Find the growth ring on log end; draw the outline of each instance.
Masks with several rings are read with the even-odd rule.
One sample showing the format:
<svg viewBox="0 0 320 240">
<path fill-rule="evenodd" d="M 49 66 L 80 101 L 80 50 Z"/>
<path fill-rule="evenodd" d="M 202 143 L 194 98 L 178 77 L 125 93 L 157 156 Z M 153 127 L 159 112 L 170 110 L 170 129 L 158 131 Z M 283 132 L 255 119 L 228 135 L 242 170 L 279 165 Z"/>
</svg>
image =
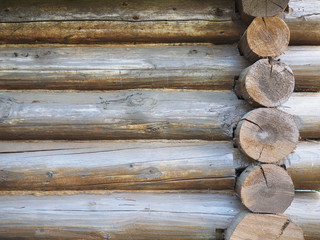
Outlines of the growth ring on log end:
<svg viewBox="0 0 320 240">
<path fill-rule="evenodd" d="M 286 49 L 289 43 L 290 37 L 290 33 L 289 29 L 287 25 L 283 20 L 278 17 L 256 17 L 252 22 L 247 29 L 241 38 L 239 44 L 239 49 L 242 54 L 250 61 L 254 62 L 261 58 L 273 57 L 277 57 L 281 55 Z"/>
<path fill-rule="evenodd" d="M 267 108 L 258 108 L 247 113 L 239 122 L 235 131 L 236 144 L 243 153 L 254 160 L 266 163 L 279 163 L 295 149 L 299 138 L 299 130 L 293 117 L 289 114 L 277 109 Z"/>
<path fill-rule="evenodd" d="M 261 59 L 242 71 L 236 85 L 235 90 L 236 94 L 241 98 L 245 99 L 251 104 L 255 106 L 274 107 L 279 106 L 287 101 L 293 92 L 295 84 L 294 74 L 289 66 L 279 61 L 265 59 Z"/>
<path fill-rule="evenodd" d="M 263 164 L 260 166 L 251 166 L 245 169 L 240 175 L 237 180 L 235 190 L 241 199 L 243 205 L 247 207 L 250 211 L 258 213 L 283 213 L 291 204 L 294 198 L 294 185 L 286 170 L 279 166 L 272 164 Z"/>
<path fill-rule="evenodd" d="M 241 13 L 245 14 L 252 17 L 270 17 L 275 16 L 283 12 L 288 5 L 289 1 L 290 0 L 237 0 L 238 4 L 238 7 Z"/>
<path fill-rule="evenodd" d="M 288 217 L 282 214 L 256 214 L 245 211 L 235 216 L 235 217 L 228 228 L 225 234 L 225 239 L 228 240 L 268 240 L 272 239 L 285 240 L 303 240 L 304 238 L 302 229 L 288 218 Z"/>
</svg>

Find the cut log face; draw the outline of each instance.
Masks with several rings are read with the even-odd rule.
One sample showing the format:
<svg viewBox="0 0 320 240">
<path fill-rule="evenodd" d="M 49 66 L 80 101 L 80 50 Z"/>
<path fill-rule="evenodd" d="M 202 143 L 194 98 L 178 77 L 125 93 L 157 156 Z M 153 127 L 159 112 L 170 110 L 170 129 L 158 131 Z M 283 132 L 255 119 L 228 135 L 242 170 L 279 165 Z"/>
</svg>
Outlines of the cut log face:
<svg viewBox="0 0 320 240">
<path fill-rule="evenodd" d="M 284 11 L 288 4 L 289 0 L 238 0 L 239 4 L 240 4 L 240 8 L 243 13 L 249 16 L 256 17 L 270 17 L 275 16 L 279 14 Z"/>
<path fill-rule="evenodd" d="M 239 44 L 239 48 L 242 54 L 250 61 L 254 62 L 261 58 L 272 57 L 277 57 L 281 55 L 285 50 L 289 44 L 290 36 L 290 32 L 288 27 L 284 21 L 278 17 L 258 17 L 253 20 L 244 34 L 241 38 Z"/>
<path fill-rule="evenodd" d="M 273 164 L 264 164 L 260 166 L 250 166 L 243 171 L 237 180 L 235 190 L 240 197 L 242 202 L 250 211 L 260 213 L 282 213 L 290 206 L 294 196 L 294 186 L 290 176 L 288 174 L 283 168 Z"/>
<path fill-rule="evenodd" d="M 242 152 L 254 160 L 266 163 L 279 163 L 295 149 L 299 138 L 299 131 L 293 117 L 290 115 L 277 109 L 260 108 L 249 112 L 241 119 L 235 131 L 236 143 Z"/>
<path fill-rule="evenodd" d="M 244 211 L 238 214 L 234 219 L 229 227 L 226 232 L 226 240 L 248 240 L 246 239 L 255 240 L 268 240 L 272 239 L 287 240 L 303 240 L 304 238 L 302 229 L 297 225 L 291 221 L 288 217 L 284 215 L 264 214 L 255 214 Z"/>
<path fill-rule="evenodd" d="M 251 104 L 255 106 L 259 106 L 272 107 L 278 106 L 286 102 L 294 91 L 294 87 L 295 83 L 294 75 L 290 67 L 283 63 L 278 61 L 263 59 L 261 59 L 249 67 L 242 71 L 240 75 L 239 80 L 236 85 L 235 91 L 238 96 L 246 100 Z"/>
</svg>

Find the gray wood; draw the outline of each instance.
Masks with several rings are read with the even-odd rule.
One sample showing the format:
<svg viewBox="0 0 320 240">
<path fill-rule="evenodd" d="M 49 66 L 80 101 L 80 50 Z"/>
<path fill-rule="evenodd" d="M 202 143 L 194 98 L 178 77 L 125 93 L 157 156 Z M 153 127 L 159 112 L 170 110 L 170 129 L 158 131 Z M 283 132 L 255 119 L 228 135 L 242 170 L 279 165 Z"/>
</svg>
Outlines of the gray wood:
<svg viewBox="0 0 320 240">
<path fill-rule="evenodd" d="M 4 140 L 23 139 L 59 139 L 63 140 L 70 139 L 81 140 L 88 139 L 135 139 L 139 138 L 148 139 L 192 139 L 215 140 L 230 140 L 233 136 L 233 129 L 244 114 L 248 112 L 250 108 L 245 101 L 237 99 L 233 92 L 197 91 L 154 91 L 136 90 L 138 91 L 102 92 L 33 91 L 0 91 L 1 110 L 0 121 L 0 139 Z M 301 138 L 320 138 L 319 124 L 320 118 L 320 93 L 295 93 L 281 109 L 293 115 L 298 125 Z"/>
<path fill-rule="evenodd" d="M 0 141 L 0 190 L 99 190 L 103 189 L 114 190 L 121 190 L 189 189 L 196 189 L 233 190 L 235 176 L 232 151 L 233 147 L 231 142 L 175 141 L 143 141 L 109 141 L 69 142 L 65 141 L 57 142 L 22 142 Z"/>
<path fill-rule="evenodd" d="M 196 193 L 184 193 L 180 192 L 168 193 L 151 192 L 147 193 L 128 192 L 118 193 L 106 192 L 102 195 L 90 194 L 82 194 L 58 196 L 2 195 L 0 199 L 0 236 L 4 238 L 9 237 L 40 238 L 53 239 L 59 237 L 63 239 L 77 234 L 87 239 L 132 239 L 215 239 L 216 229 L 226 229 L 230 224 L 234 216 L 244 208 L 234 195 L 230 194 Z M 320 198 L 319 193 L 313 192 L 297 193 L 291 207 L 286 212 L 289 218 L 303 229 L 306 239 L 319 239 L 320 233 L 319 227 L 320 217 Z M 309 210 L 312 205 L 312 211 Z"/>
<path fill-rule="evenodd" d="M 126 189 L 136 190 L 141 189 L 226 189 L 234 189 L 234 168 L 238 170 L 246 167 L 251 164 L 243 160 L 243 155 L 239 155 L 239 150 L 232 147 L 232 142 L 190 141 L 139 140 L 137 141 L 0 141 L 0 190 L 62 190 L 66 189 L 79 190 L 87 190 L 91 189 L 102 190 L 106 188 L 115 190 Z M 297 190 L 320 190 L 320 143 L 316 141 L 306 141 L 299 143 L 294 153 L 290 155 L 285 164 Z"/>
<path fill-rule="evenodd" d="M 80 46 L 70 45 L 65 46 L 57 45 L 1 45 L 0 50 L 0 89 L 61 89 L 96 90 L 110 90 L 144 88 L 174 88 L 212 90 L 231 90 L 234 84 L 234 77 L 239 75 L 242 70 L 250 65 L 239 53 L 236 45 L 201 46 L 197 45 L 183 46 L 153 45 L 134 46 L 118 45 L 84 45 Z M 296 80 L 295 91 L 320 91 L 320 47 L 316 46 L 288 47 L 285 55 L 281 56 L 281 60 L 292 68 Z"/>
<path fill-rule="evenodd" d="M 233 92 L 167 91 L 144 91 L 91 92 L 57 92 L 35 91 L 1 91 L 0 139 L 4 140 L 15 139 L 75 139 L 79 140 L 88 139 L 191 139 L 222 140 L 232 139 L 233 130 L 239 119 L 250 109 L 244 101 L 238 100 Z"/>
</svg>

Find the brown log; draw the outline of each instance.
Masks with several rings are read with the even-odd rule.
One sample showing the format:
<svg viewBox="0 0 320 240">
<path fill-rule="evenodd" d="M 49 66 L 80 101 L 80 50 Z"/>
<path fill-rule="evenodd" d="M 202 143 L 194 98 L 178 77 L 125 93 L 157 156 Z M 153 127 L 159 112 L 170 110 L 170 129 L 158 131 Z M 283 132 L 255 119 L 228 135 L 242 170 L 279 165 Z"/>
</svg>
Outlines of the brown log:
<svg viewBox="0 0 320 240">
<path fill-rule="evenodd" d="M 216 232 L 220 232 L 228 228 L 233 219 L 244 208 L 239 200 L 232 194 L 222 194 L 203 192 L 199 193 L 171 192 L 130 192 L 114 193 L 106 191 L 96 194 L 87 192 L 80 194 L 73 191 L 73 195 L 62 195 L 68 193 L 58 192 L 45 196 L 47 192 L 34 192 L 41 196 L 17 195 L 13 192 L 1 193 L 0 202 L 0 238 L 58 239 L 64 239 L 70 237 L 89 239 L 128 239 L 129 235 L 131 239 L 177 239 L 181 240 L 188 239 L 216 239 Z M 320 240 L 320 231 L 319 227 L 320 219 L 320 193 L 314 192 L 297 193 L 294 201 L 285 214 L 302 229 L 306 240 Z M 312 205 L 312 211 L 309 210 Z"/>
<path fill-rule="evenodd" d="M 249 67 L 243 70 L 240 75 L 239 79 L 240 80 L 236 82 L 235 91 L 238 96 L 239 97 L 246 100 L 251 104 L 255 106 L 273 107 L 278 106 L 284 103 L 288 100 L 292 93 L 294 89 L 295 82 L 293 73 L 289 66 L 281 62 L 272 60 L 261 59 Z"/>
<path fill-rule="evenodd" d="M 251 213 L 247 211 L 243 211 L 238 214 L 233 220 L 226 232 L 225 239 L 228 240 L 241 240 L 239 239 L 262 240 L 278 239 L 282 240 L 304 240 L 303 231 L 298 225 L 293 222 L 286 216 L 282 214 L 257 214 Z"/>
<path fill-rule="evenodd" d="M 59 45 L 10 45 L 0 46 L 0 89 L 51 89 L 64 90 L 68 89 L 87 90 L 112 90 L 146 88 L 192 89 L 209 90 L 232 90 L 234 83 L 234 77 L 239 75 L 241 71 L 251 64 L 239 55 L 236 45 L 216 45 L 202 46 L 193 44 L 189 46 L 147 45 L 134 46 L 104 45 L 86 45 L 82 46 L 74 45 L 63 46 Z M 289 65 L 293 72 L 296 80 L 295 91 L 320 91 L 320 46 L 315 46 L 288 47 L 285 55 L 281 55 L 281 61 Z"/>
<path fill-rule="evenodd" d="M 237 2 L 238 10 L 240 11 L 240 15 L 242 15 L 250 17 L 272 17 L 281 14 L 286 8 L 288 6 L 289 0 L 236 0 Z"/>
<path fill-rule="evenodd" d="M 143 141 L 122 141 L 58 142 L 6 142 L 0 141 L 0 190 L 121 190 L 159 190 L 196 189 L 233 190 L 235 179 L 232 151 L 233 147 L 231 142 L 174 141 Z"/>
<path fill-rule="evenodd" d="M 266 163 L 278 163 L 290 154 L 295 149 L 299 139 L 299 130 L 293 117 L 290 115 L 277 109 L 265 108 L 259 108 L 247 113 L 240 121 L 235 131 L 236 143 L 240 150 L 249 157 L 254 160 Z"/>
<path fill-rule="evenodd" d="M 247 29 L 241 38 L 239 44 L 239 49 L 242 54 L 250 61 L 254 62 L 261 58 L 273 57 L 277 57 L 281 55 L 286 49 L 289 43 L 290 37 L 290 32 L 288 27 L 284 21 L 278 17 L 256 17 L 252 22 Z"/>
<path fill-rule="evenodd" d="M 57 190 L 102 190 L 107 189 L 112 190 L 154 190 L 205 189 L 222 190 L 233 189 L 235 181 L 235 167 L 238 172 L 247 167 L 246 163 L 242 158 L 237 148 L 233 148 L 232 142 L 223 142 L 186 140 L 182 141 L 148 140 L 128 141 L 0 141 L 0 190 L 44 190 L 48 191 Z M 320 190 L 320 142 L 300 142 L 295 152 L 289 156 L 285 164 L 297 190 Z"/>
<path fill-rule="evenodd" d="M 237 179 L 235 190 L 239 196 L 242 202 L 250 211 L 258 213 L 283 213 L 290 205 L 294 197 L 294 185 L 289 175 L 283 168 L 273 164 L 263 164 L 259 166 L 250 166 L 243 171 Z"/>
</svg>

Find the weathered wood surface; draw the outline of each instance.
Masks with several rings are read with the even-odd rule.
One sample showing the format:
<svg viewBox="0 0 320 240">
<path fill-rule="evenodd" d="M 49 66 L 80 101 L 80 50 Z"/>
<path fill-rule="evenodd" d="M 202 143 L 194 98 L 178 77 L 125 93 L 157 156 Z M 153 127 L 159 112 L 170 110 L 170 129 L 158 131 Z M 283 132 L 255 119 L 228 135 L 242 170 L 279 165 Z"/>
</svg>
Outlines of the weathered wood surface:
<svg viewBox="0 0 320 240">
<path fill-rule="evenodd" d="M 87 194 L 56 196 L 6 195 L 2 195 L 0 199 L 0 238 L 14 237 L 38 239 L 55 239 L 59 237 L 63 239 L 80 236 L 84 239 L 215 239 L 216 229 L 227 229 L 235 215 L 244 208 L 238 199 L 232 194 L 190 193 L 162 193 L 150 192 L 148 193 L 112 193 L 99 195 Z M 294 201 L 286 213 L 290 219 L 303 229 L 306 240 L 320 239 L 320 231 L 319 227 L 320 219 L 320 193 L 312 192 L 297 193 Z M 312 211 L 309 210 L 312 205 Z"/>
<path fill-rule="evenodd" d="M 68 140 L 72 139 L 77 140 L 111 139 L 115 140 L 124 139 L 192 139 L 215 140 L 230 140 L 233 136 L 233 129 L 239 120 L 251 109 L 245 101 L 237 99 L 233 92 L 197 91 L 140 91 L 101 92 L 31 91 L 0 91 L 1 100 L 0 133 L 0 140 L 24 140 L 28 139 L 43 140 Z M 284 111 L 291 113 L 297 121 L 301 137 L 306 138 L 320 138 L 320 93 L 307 93 L 303 94 L 295 93 L 286 104 L 282 107 Z"/>
<path fill-rule="evenodd" d="M 150 142 L 140 141 L 68 142 L 0 142 L 0 190 L 99 190 L 104 189 L 113 190 L 186 189 L 194 189 L 233 190 L 235 175 L 233 163 L 232 142 L 228 142 L 176 141 L 154 141 Z"/>
<path fill-rule="evenodd" d="M 283 106 L 279 107 L 282 110 L 294 116 L 298 125 L 300 132 L 300 138 L 320 138 L 320 121 L 319 123 L 320 117 L 320 93 L 314 93 L 310 94 L 306 93 L 294 93 L 292 96 Z"/>
<path fill-rule="evenodd" d="M 268 240 L 272 239 L 287 240 L 304 240 L 303 232 L 301 228 L 293 222 L 286 216 L 283 214 L 255 214 L 248 211 L 243 211 L 238 214 L 235 217 L 228 228 L 225 235 L 225 240 L 238 240 L 242 239 L 259 240 Z"/>
<path fill-rule="evenodd" d="M 242 203 L 251 211 L 257 213 L 271 213 L 275 214 L 282 213 L 290 206 L 294 198 L 294 185 L 289 175 L 285 169 L 274 164 L 263 164 L 259 166 L 249 166 L 243 171 L 237 179 L 235 187 L 236 192 L 240 198 Z"/>
<path fill-rule="evenodd" d="M 319 25 L 320 19 L 320 1 L 316 0 L 300 1 L 302 0 L 290 0 L 289 5 L 289 9 L 281 16 L 287 24 L 290 30 L 291 35 L 290 44 L 299 45 L 309 44 L 312 45 L 319 45 L 320 41 L 320 29 Z"/>
<path fill-rule="evenodd" d="M 234 132 L 235 140 L 237 146 L 244 154 L 256 161 L 267 163 L 273 163 L 278 164 L 290 154 L 293 152 L 297 145 L 299 140 L 299 130 L 296 122 L 293 116 L 287 113 L 274 108 L 258 108 L 249 112 L 241 118 Z"/>
<path fill-rule="evenodd" d="M 273 107 L 279 106 L 287 101 L 291 95 L 294 90 L 295 82 L 294 75 L 290 67 L 286 64 L 280 61 L 275 61 L 272 59 L 261 59 L 253 64 L 242 71 L 236 84 L 234 89 L 237 96 L 245 100 L 254 106 Z"/>
<path fill-rule="evenodd" d="M 238 121 L 249 109 L 245 102 L 237 99 L 233 92 L 205 92 L 195 91 L 191 92 L 179 91 L 162 91 L 132 91 L 98 92 L 59 92 L 29 91 L 1 92 L 1 106 L 2 110 L 0 128 L 0 139 L 4 140 L 21 139 L 59 139 L 63 140 L 70 139 L 82 140 L 87 139 L 112 139 L 116 140 L 123 139 L 195 139 L 218 140 L 227 140 L 232 138 L 233 130 Z"/>
<path fill-rule="evenodd" d="M 147 190 L 157 189 L 162 190 L 177 189 L 233 189 L 235 178 L 234 169 L 245 168 L 247 163 L 242 159 L 238 149 L 234 148 L 231 142 L 184 141 L 140 140 L 137 141 L 0 141 L 0 190 L 87 190 L 94 189 L 98 190 L 109 189 L 118 190 L 122 189 L 133 190 L 143 189 Z M 320 142 L 300 142 L 294 154 L 289 155 L 286 165 L 294 183 L 296 189 L 307 190 L 320 190 Z"/>
<path fill-rule="evenodd" d="M 78 1 L 76 5 L 73 1 L 53 1 L 46 0 L 18 1 L 1 1 L 0 5 L 1 15 L 0 32 L 0 43 L 37 43 L 41 42 L 60 43 L 86 43 L 111 42 L 192 42 L 233 43 L 239 41 L 240 35 L 245 31 L 246 26 L 240 19 L 239 14 L 235 13 L 234 0 L 199 1 L 195 0 L 154 1 L 150 0 L 146 1 L 131 0 L 125 1 L 107 1 L 96 0 L 88 2 L 84 0 Z M 291 0 L 289 4 L 291 10 L 283 16 L 289 27 L 292 35 L 291 44 L 320 44 L 319 16 L 320 7 L 318 0 L 310 0 L 306 3 L 298 0 Z"/>
<path fill-rule="evenodd" d="M 58 1 L 54 3 L 48 0 L 44 1 L 32 0 L 34 1 L 6 1 L 1 4 L 2 16 L 0 26 L 1 35 L 0 42 L 23 43 L 30 42 L 79 43 L 114 42 L 212 42 L 217 43 L 236 42 L 245 26 L 240 21 L 234 22 L 234 0 L 199 1 L 193 0 L 183 1 L 179 0 L 169 1 L 155 1 L 151 0 L 143 1 L 136 0 L 120 1 L 109 0 L 105 1 L 97 0 L 91 1 L 79 0 L 76 5 L 73 1 Z"/>
<path fill-rule="evenodd" d="M 250 24 L 245 32 L 242 36 L 239 42 L 239 49 L 242 54 L 249 60 L 253 62 L 257 61 L 258 59 L 272 57 L 277 57 L 284 53 L 287 48 L 289 44 L 290 36 L 290 31 L 287 25 L 281 18 L 277 17 L 256 17 Z"/>
<path fill-rule="evenodd" d="M 96 90 L 111 90 L 141 88 L 174 88 L 212 90 L 232 90 L 234 83 L 234 77 L 239 75 L 241 71 L 250 65 L 239 53 L 236 45 L 200 46 L 145 46 L 110 46 L 69 45 L 65 46 L 57 45 L 1 45 L 0 50 L 0 89 L 61 89 Z M 296 80 L 295 91 L 320 91 L 320 47 L 316 46 L 308 47 L 289 47 L 281 60 L 292 68 Z"/>
</svg>

